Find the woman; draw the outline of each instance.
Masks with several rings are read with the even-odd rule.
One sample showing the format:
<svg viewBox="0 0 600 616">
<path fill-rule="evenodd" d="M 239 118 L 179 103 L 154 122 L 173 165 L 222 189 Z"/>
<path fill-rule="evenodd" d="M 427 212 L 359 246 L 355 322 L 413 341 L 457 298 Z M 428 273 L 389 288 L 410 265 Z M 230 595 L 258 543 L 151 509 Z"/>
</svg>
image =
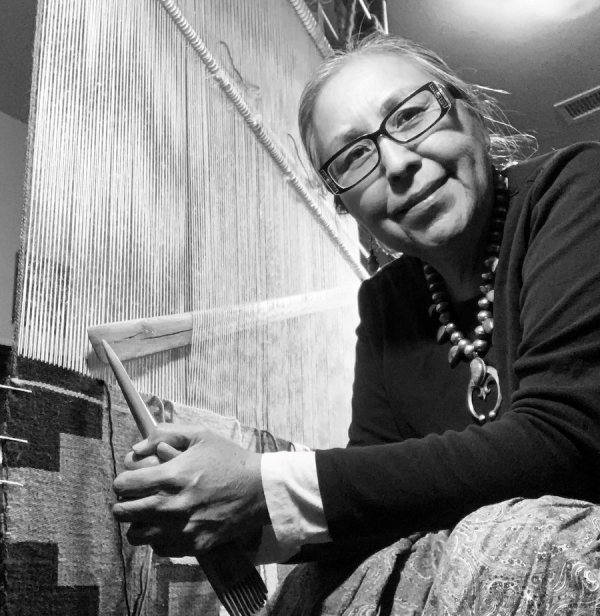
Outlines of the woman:
<svg viewBox="0 0 600 616">
<path fill-rule="evenodd" d="M 510 142 L 493 132 L 489 99 L 454 75 L 436 55 L 397 37 L 374 35 L 347 54 L 326 62 L 304 91 L 300 113 L 301 132 L 310 159 L 342 208 L 355 218 L 390 252 L 404 254 L 364 284 L 361 291 L 350 447 L 312 453 L 251 454 L 196 428 L 164 425 L 125 462 L 129 469 L 114 481 L 116 493 L 124 499 L 113 508 L 118 520 L 135 522 L 128 533 L 131 543 L 151 543 L 160 554 L 190 554 L 231 538 L 251 535 L 272 522 L 282 559 L 316 557 L 321 564 L 297 569 L 275 603 L 277 613 L 358 613 L 375 609 L 392 614 L 532 613 L 591 613 L 600 608 L 599 547 L 600 512 L 598 508 L 600 425 L 600 144 L 581 144 L 498 171 L 493 164 L 511 152 Z M 354 551 L 361 557 L 326 566 L 328 556 Z M 365 551 L 394 544 L 363 562 Z M 183 450 L 172 462 L 155 465 Z"/>
</svg>

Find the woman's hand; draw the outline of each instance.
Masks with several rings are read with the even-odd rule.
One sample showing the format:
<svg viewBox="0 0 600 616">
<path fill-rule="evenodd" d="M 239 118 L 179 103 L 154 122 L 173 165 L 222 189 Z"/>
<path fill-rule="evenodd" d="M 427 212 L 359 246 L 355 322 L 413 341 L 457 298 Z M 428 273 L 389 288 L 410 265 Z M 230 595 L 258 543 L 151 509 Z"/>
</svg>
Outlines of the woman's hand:
<svg viewBox="0 0 600 616">
<path fill-rule="evenodd" d="M 117 521 L 132 523 L 126 536 L 133 545 L 150 544 L 159 556 L 198 555 L 219 544 L 242 536 L 255 535 L 268 520 L 268 512 L 262 488 L 260 469 L 260 454 L 247 451 L 228 440 L 204 428 L 177 424 L 160 424 L 148 439 L 137 444 L 125 460 L 126 471 L 117 476 L 113 486 L 120 501 L 112 508 Z"/>
</svg>

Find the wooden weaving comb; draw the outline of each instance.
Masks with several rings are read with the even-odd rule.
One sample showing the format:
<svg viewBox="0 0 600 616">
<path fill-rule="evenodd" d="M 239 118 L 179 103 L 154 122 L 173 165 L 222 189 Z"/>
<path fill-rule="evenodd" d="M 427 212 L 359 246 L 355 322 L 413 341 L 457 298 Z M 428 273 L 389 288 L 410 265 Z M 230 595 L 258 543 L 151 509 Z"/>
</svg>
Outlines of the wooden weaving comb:
<svg viewBox="0 0 600 616">
<path fill-rule="evenodd" d="M 207 553 L 197 557 L 198 561 L 215 592 L 230 616 L 254 616 L 266 602 L 267 589 L 257 570 L 235 542 L 217 546 Z M 156 425 L 156 421 L 141 398 L 116 354 L 106 341 L 101 340 L 107 357 L 125 399 L 142 436 L 146 439 Z"/>
</svg>

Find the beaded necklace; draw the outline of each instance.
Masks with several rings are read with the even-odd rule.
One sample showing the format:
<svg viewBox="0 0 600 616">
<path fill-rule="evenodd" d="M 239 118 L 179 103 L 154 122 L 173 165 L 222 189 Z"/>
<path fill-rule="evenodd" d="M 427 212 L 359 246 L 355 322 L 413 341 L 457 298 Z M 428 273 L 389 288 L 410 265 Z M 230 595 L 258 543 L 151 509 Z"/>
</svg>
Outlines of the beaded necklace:
<svg viewBox="0 0 600 616">
<path fill-rule="evenodd" d="M 508 196 L 507 179 L 494 167 L 493 172 L 494 191 L 495 196 L 488 242 L 485 252 L 484 271 L 481 276 L 480 288 L 482 295 L 478 301 L 479 310 L 477 317 L 479 324 L 475 329 L 475 339 L 472 341 L 460 331 L 452 315 L 448 292 L 444 281 L 440 274 L 429 264 L 424 264 L 424 274 L 430 290 L 433 303 L 429 310 L 432 316 L 437 315 L 440 325 L 437 334 L 438 343 L 443 344 L 449 339 L 452 345 L 449 351 L 448 360 L 452 369 L 462 361 L 470 362 L 471 377 L 468 385 L 467 400 L 469 411 L 477 421 L 484 423 L 487 419 L 492 420 L 496 418 L 502 399 L 498 374 L 495 368 L 486 364 L 483 359 L 491 346 L 494 323 L 493 318 L 494 282 L 508 205 Z M 473 393 L 484 401 L 495 383 L 497 390 L 497 400 L 492 410 L 486 415 L 477 413 L 473 404 Z"/>
</svg>

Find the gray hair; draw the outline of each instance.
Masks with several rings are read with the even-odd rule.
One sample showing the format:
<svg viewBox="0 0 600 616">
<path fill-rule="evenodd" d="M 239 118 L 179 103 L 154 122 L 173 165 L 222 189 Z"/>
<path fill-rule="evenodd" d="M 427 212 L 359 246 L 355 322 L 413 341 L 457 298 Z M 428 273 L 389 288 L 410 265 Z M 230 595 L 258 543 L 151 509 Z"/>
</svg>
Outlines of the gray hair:
<svg viewBox="0 0 600 616">
<path fill-rule="evenodd" d="M 313 114 L 316 101 L 323 88 L 329 81 L 351 58 L 372 54 L 391 54 L 407 57 L 423 68 L 435 79 L 447 87 L 454 96 L 461 99 L 474 116 L 479 119 L 488 131 L 490 138 L 490 158 L 495 166 L 502 168 L 527 158 L 526 150 L 536 150 L 536 141 L 534 137 L 520 132 L 511 125 L 496 100 L 489 92 L 505 94 L 503 90 L 495 90 L 467 82 L 461 78 L 434 52 L 418 44 L 396 35 L 376 32 L 361 40 L 351 42 L 346 50 L 338 50 L 318 67 L 305 87 L 300 100 L 298 119 L 300 135 L 305 149 L 312 166 L 317 169 L 319 165 L 318 156 L 316 151 L 313 121 Z M 344 211 L 340 200 L 336 198 L 336 206 Z"/>
</svg>

